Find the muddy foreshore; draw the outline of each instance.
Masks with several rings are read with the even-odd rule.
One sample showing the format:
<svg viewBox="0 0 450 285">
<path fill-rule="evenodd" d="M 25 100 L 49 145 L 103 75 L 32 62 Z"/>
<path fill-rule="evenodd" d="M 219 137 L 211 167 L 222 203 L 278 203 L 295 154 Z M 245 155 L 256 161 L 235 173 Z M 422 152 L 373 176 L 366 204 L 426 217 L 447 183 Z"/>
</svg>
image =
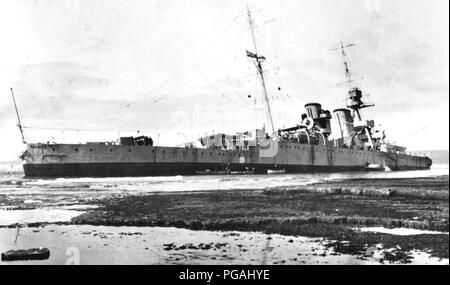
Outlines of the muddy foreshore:
<svg viewBox="0 0 450 285">
<path fill-rule="evenodd" d="M 381 244 L 383 248 L 393 248 L 394 250 L 385 254 L 385 260 L 408 263 L 410 250 L 419 250 L 427 252 L 432 256 L 449 259 L 448 239 L 449 221 L 448 176 L 434 178 L 384 179 L 377 181 L 370 179 L 343 180 L 296 187 L 280 187 L 256 190 L 235 190 L 170 193 L 159 193 L 146 195 L 115 197 L 90 201 L 100 207 L 72 219 L 71 224 L 115 226 L 156 226 L 184 228 L 194 230 L 237 231 L 256 231 L 266 233 L 310 237 L 321 237 L 330 240 L 329 247 L 340 253 L 363 255 L 370 248 Z M 410 228 L 443 232 L 439 234 L 395 235 L 383 233 L 358 231 L 357 227 L 380 226 L 390 228 Z"/>
</svg>

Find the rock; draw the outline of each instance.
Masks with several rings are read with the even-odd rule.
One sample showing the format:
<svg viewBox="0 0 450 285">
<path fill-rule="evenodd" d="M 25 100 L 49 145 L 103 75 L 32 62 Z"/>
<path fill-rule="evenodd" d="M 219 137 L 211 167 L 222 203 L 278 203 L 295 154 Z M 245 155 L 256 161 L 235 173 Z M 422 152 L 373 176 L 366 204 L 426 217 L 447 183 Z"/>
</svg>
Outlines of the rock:
<svg viewBox="0 0 450 285">
<path fill-rule="evenodd" d="M 4 261 L 28 260 L 44 260 L 49 258 L 50 254 L 50 253 L 49 249 L 45 248 L 31 248 L 33 249 L 21 250 L 12 250 L 5 252 L 1 254 L 1 260 Z"/>
<path fill-rule="evenodd" d="M 347 218 L 345 217 L 341 217 L 339 218 L 335 218 L 333 222 L 336 224 L 347 224 Z"/>
<path fill-rule="evenodd" d="M 334 194 L 336 195 L 341 194 L 342 190 L 342 189 L 338 187 L 333 187 L 335 188 L 328 188 L 327 191 L 329 194 Z"/>
<path fill-rule="evenodd" d="M 389 189 L 389 196 L 393 196 L 396 195 L 397 191 L 394 189 Z"/>
<path fill-rule="evenodd" d="M 327 193 L 327 189 L 325 188 L 317 188 L 313 191 L 315 192 L 322 193 Z"/>
<path fill-rule="evenodd" d="M 343 188 L 341 192 L 342 194 L 349 195 L 362 195 L 362 190 L 357 188 Z"/>
<path fill-rule="evenodd" d="M 326 194 L 335 194 L 333 195 L 341 194 L 342 190 L 341 188 L 337 187 L 332 187 L 330 188 L 318 188 L 314 191 L 316 192 Z"/>
<path fill-rule="evenodd" d="M 311 191 L 312 190 L 305 186 L 280 186 L 276 187 L 265 188 L 262 192 L 263 194 L 270 195 L 289 195 L 302 193 L 311 192 Z"/>
<path fill-rule="evenodd" d="M 391 196 L 393 195 L 395 191 L 393 191 L 390 189 L 380 189 L 368 188 L 370 189 L 365 189 L 362 191 L 362 195 L 373 196 Z"/>
<path fill-rule="evenodd" d="M 280 194 L 284 194 L 286 191 L 286 189 L 284 188 L 266 188 L 263 190 L 263 194 L 272 195 Z"/>
</svg>

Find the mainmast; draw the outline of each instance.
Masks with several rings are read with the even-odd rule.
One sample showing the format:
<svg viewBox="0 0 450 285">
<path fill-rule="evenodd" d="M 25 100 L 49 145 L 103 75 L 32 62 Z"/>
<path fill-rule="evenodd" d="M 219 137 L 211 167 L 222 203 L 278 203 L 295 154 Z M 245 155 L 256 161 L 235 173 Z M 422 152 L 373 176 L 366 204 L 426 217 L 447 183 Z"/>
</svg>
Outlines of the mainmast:
<svg viewBox="0 0 450 285">
<path fill-rule="evenodd" d="M 361 119 L 360 109 L 373 106 L 373 104 L 366 104 L 361 100 L 362 96 L 361 90 L 353 85 L 352 83 L 356 81 L 352 77 L 348 64 L 347 53 L 346 55 L 345 49 L 356 45 L 352 43 L 344 45 L 343 41 L 341 41 L 339 46 L 330 50 L 340 50 L 342 56 L 345 69 L 345 73 L 346 79 L 345 83 L 347 84 L 348 93 L 347 96 L 347 107 L 353 110 L 356 115 L 358 120 L 362 120 Z"/>
<path fill-rule="evenodd" d="M 10 88 L 13 101 L 17 118 L 18 122 L 17 126 L 18 126 L 19 129 L 21 134 L 22 140 L 23 143 L 26 144 L 26 142 L 23 131 L 22 127 L 18 110 L 15 99 L 14 95 L 13 90 L 14 89 Z"/>
<path fill-rule="evenodd" d="M 345 48 L 347 48 L 355 45 L 352 43 L 344 46 L 343 41 L 341 41 L 340 44 L 341 54 L 342 56 L 345 69 L 346 82 L 350 91 L 351 88 L 351 84 L 353 81 L 351 77 L 351 73 L 348 66 L 347 54 L 345 52 Z"/>
<path fill-rule="evenodd" d="M 345 51 L 346 48 L 356 45 L 352 43 L 344 45 L 343 41 L 341 41 L 340 46 L 330 50 L 336 50 L 340 49 L 345 69 L 346 83 L 348 88 L 347 97 L 346 107 L 354 111 L 353 118 L 355 120 L 355 114 L 359 126 L 363 129 L 366 134 L 372 149 L 374 148 L 373 138 L 371 133 L 370 128 L 362 118 L 360 111 L 360 109 L 368 107 L 374 106 L 374 104 L 367 104 L 362 101 L 362 91 L 357 87 L 352 84 L 355 80 L 352 77 L 348 64 L 347 55 Z"/>
<path fill-rule="evenodd" d="M 249 6 L 247 4 L 247 10 L 250 29 L 251 31 L 254 48 L 254 53 L 247 51 L 247 56 L 255 59 L 255 64 L 259 73 L 263 89 L 264 100 L 265 102 L 266 107 L 270 125 L 270 130 L 269 130 L 271 135 L 274 136 L 276 135 L 270 106 L 267 90 L 265 82 L 264 73 L 262 66 L 262 61 L 264 61 L 266 57 L 258 55 L 256 42 L 253 24 L 253 21 L 250 12 Z"/>
</svg>

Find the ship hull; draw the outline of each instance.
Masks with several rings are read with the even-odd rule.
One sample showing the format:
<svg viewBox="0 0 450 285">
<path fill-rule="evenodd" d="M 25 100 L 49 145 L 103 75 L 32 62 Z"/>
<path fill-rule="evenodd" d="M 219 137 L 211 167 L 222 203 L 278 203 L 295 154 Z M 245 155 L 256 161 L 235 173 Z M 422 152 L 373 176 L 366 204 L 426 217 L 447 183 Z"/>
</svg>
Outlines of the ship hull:
<svg viewBox="0 0 450 285">
<path fill-rule="evenodd" d="M 227 168 L 232 171 L 245 171 L 252 170 L 256 174 L 266 174 L 268 169 L 279 169 L 289 173 L 333 172 L 366 171 L 368 162 L 382 165 L 392 170 L 411 170 L 428 169 L 431 164 L 430 158 L 407 155 L 391 154 L 379 152 L 349 149 L 288 143 L 282 144 L 274 157 L 261 157 L 259 146 L 247 150 L 233 151 L 191 148 L 107 145 L 29 144 L 25 155 L 24 172 L 26 177 L 116 177 L 147 176 L 194 175 L 205 170 L 216 171 L 222 171 Z"/>
<path fill-rule="evenodd" d="M 151 176 L 191 175 L 198 175 L 198 172 L 206 170 L 223 169 L 225 165 L 217 163 L 66 163 L 64 164 L 56 163 L 54 164 L 24 164 L 24 172 L 26 177 L 128 177 Z M 324 172 L 336 172 L 365 171 L 365 166 L 334 166 L 336 167 L 322 166 L 292 165 L 277 165 L 277 168 L 284 169 L 286 173 L 301 173 Z M 240 171 L 244 172 L 246 168 L 253 169 L 255 174 L 267 174 L 267 171 L 273 169 L 273 165 L 258 165 L 252 164 L 236 165 L 230 164 L 231 171 Z"/>
</svg>

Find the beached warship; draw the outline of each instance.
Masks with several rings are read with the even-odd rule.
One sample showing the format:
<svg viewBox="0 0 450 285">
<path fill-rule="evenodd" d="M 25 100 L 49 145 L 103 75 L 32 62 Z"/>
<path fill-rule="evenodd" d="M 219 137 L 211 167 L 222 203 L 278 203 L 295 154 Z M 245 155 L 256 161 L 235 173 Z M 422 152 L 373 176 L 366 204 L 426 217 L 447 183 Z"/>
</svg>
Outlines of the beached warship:
<svg viewBox="0 0 450 285">
<path fill-rule="evenodd" d="M 345 55 L 345 48 L 349 46 L 342 43 L 339 47 L 343 55 L 347 80 L 349 85 L 345 108 L 336 109 L 332 112 L 324 109 L 320 103 L 310 103 L 305 105 L 306 112 L 299 117 L 299 123 L 292 127 L 276 130 L 273 123 L 262 65 L 265 58 L 257 52 L 252 19 L 249 10 L 248 15 L 254 46 L 254 52 L 246 51 L 248 57 L 254 60 L 262 85 L 263 95 L 270 129 L 267 133 L 265 128 L 234 134 L 216 134 L 199 138 L 203 147 L 196 147 L 188 144 L 184 147 L 176 147 L 154 146 L 151 138 L 147 136 L 131 137 L 121 137 L 118 142 L 100 142 L 80 144 L 38 143 L 26 143 L 27 148 L 22 155 L 24 172 L 26 177 L 105 177 L 212 174 L 280 173 L 325 172 L 381 170 L 414 170 L 430 168 L 432 161 L 429 157 L 409 155 L 405 152 L 405 148 L 387 142 L 383 131 L 376 128 L 373 120 L 366 120 L 362 118 L 360 110 L 374 105 L 364 103 L 361 89 L 353 86 Z M 339 127 L 337 137 L 332 138 L 331 122 L 332 113 Z M 17 112 L 20 132 L 25 143 L 19 116 Z"/>
</svg>

